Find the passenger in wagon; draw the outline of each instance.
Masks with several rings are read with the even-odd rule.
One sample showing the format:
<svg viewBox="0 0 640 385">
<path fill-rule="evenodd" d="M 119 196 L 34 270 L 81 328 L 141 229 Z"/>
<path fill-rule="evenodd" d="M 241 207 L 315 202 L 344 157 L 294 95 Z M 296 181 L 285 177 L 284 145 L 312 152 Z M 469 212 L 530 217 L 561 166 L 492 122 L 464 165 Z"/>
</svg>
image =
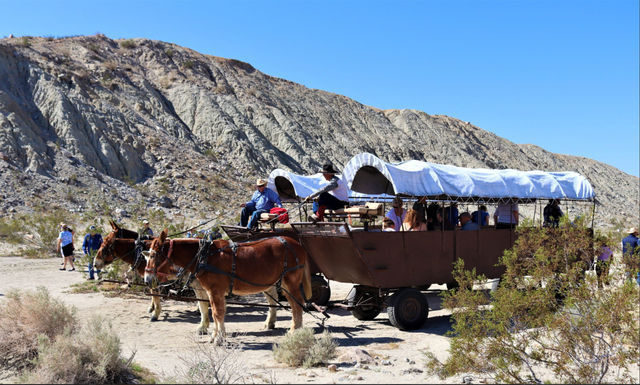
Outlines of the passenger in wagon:
<svg viewBox="0 0 640 385">
<path fill-rule="evenodd" d="M 427 229 L 431 231 L 433 230 L 437 230 L 441 229 L 442 225 L 442 214 L 440 205 L 434 202 L 432 202 L 427 208 Z"/>
<path fill-rule="evenodd" d="M 476 223 L 472 221 L 472 217 L 470 213 L 468 212 L 463 212 L 460 216 L 459 218 L 461 226 L 461 230 L 479 230 L 480 226 Z"/>
<path fill-rule="evenodd" d="M 318 196 L 317 208 L 311 218 L 314 222 L 323 221 L 324 213 L 326 209 L 335 210 L 343 208 L 348 205 L 348 190 L 344 181 L 336 176 L 337 172 L 331 163 L 327 163 L 323 165 L 321 172 L 325 180 L 325 185 L 317 191 L 305 198 L 304 202 L 309 202 Z"/>
<path fill-rule="evenodd" d="M 396 196 L 392 203 L 392 208 L 387 212 L 385 216 L 393 221 L 395 225 L 394 227 L 396 231 L 399 231 L 406 216 L 406 212 L 402 206 L 403 202 L 401 197 Z"/>
<path fill-rule="evenodd" d="M 395 231 L 395 223 L 389 218 L 385 217 L 382 222 L 382 231 Z"/>
<path fill-rule="evenodd" d="M 419 217 L 422 222 L 427 223 L 427 205 L 426 201 L 427 197 L 426 196 L 422 196 L 414 203 L 412 208 L 417 211 Z"/>
<path fill-rule="evenodd" d="M 487 207 L 484 205 L 480 205 L 478 210 L 471 213 L 472 221 L 477 224 L 481 226 L 487 226 L 489 223 L 489 215 Z"/>
<path fill-rule="evenodd" d="M 249 229 L 253 229 L 257 227 L 258 221 L 262 213 L 268 213 L 274 206 L 282 207 L 281 201 L 277 193 L 267 187 L 267 181 L 261 178 L 256 180 L 256 190 L 252 196 L 251 200 L 241 205 L 242 209 L 241 213 L 240 226 L 245 226 Z"/>
<path fill-rule="evenodd" d="M 420 220 L 417 210 L 409 209 L 407 212 L 402 224 L 401 231 L 426 231 L 427 227 L 425 223 Z"/>
<path fill-rule="evenodd" d="M 501 229 L 514 228 L 519 224 L 519 219 L 518 204 L 510 202 L 511 203 L 502 203 L 501 201 L 498 205 L 494 214 L 494 222 L 496 225 L 496 229 Z"/>
<path fill-rule="evenodd" d="M 559 206 L 560 203 L 558 199 L 550 199 L 548 203 L 545 207 L 543 211 L 543 215 L 544 219 L 543 227 L 558 227 L 560 219 L 564 214 Z"/>
</svg>

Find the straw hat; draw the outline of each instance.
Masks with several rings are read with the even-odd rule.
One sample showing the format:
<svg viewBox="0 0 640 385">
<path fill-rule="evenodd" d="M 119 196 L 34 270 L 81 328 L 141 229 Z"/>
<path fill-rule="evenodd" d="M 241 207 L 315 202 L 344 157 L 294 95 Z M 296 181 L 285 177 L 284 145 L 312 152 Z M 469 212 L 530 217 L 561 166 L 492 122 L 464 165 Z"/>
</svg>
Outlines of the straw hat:
<svg viewBox="0 0 640 385">
<path fill-rule="evenodd" d="M 638 229 L 635 227 L 631 227 L 627 232 L 627 233 L 632 234 L 636 234 L 638 233 Z"/>
<path fill-rule="evenodd" d="M 257 179 L 256 183 L 256 187 L 266 186 L 268 182 L 264 179 L 260 178 L 258 179 Z"/>
</svg>

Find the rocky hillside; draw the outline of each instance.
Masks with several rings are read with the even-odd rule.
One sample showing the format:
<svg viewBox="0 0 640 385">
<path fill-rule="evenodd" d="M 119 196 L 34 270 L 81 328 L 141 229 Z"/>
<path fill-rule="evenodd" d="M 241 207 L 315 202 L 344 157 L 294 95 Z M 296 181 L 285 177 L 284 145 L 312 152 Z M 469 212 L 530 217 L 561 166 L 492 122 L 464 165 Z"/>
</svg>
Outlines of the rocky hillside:
<svg viewBox="0 0 640 385">
<path fill-rule="evenodd" d="M 388 161 L 419 159 L 468 167 L 479 167 L 578 171 L 590 180 L 598 196 L 597 223 L 604 226 L 614 220 L 637 225 L 639 214 L 639 179 L 600 162 L 578 156 L 553 154 L 535 146 L 516 144 L 455 118 L 410 110 L 380 110 L 339 95 L 313 89 L 262 73 L 246 62 L 206 55 L 169 43 L 143 39 L 113 40 L 101 35 L 57 39 L 29 37 L 0 39 L 0 214 L 62 207 L 73 211 L 109 215 L 120 209 L 135 212 L 162 210 L 169 216 L 196 220 L 215 217 L 227 223 L 238 215 L 238 204 L 248 198 L 254 178 L 266 176 L 273 168 L 283 168 L 298 173 L 315 173 L 326 160 L 341 168 L 353 155 L 367 150 Z"/>
</svg>

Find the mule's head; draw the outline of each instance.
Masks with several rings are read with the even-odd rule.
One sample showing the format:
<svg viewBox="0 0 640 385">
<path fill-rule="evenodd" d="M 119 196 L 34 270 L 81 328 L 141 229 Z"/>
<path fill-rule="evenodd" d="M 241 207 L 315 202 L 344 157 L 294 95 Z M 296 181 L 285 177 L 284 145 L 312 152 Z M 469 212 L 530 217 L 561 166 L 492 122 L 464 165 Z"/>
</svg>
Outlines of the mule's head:
<svg viewBox="0 0 640 385">
<path fill-rule="evenodd" d="M 93 264 L 96 269 L 100 269 L 114 261 L 116 257 L 115 250 L 115 239 L 138 239 L 138 233 L 127 229 L 121 228 L 112 220 L 109 220 L 113 230 L 103 238 L 103 241 L 94 259 L 94 263 Z"/>
<path fill-rule="evenodd" d="M 144 277 L 145 284 L 151 286 L 157 278 L 158 267 L 162 262 L 163 257 L 162 252 L 162 248 L 167 236 L 168 231 L 169 230 L 165 229 L 161 232 L 160 236 L 155 238 L 151 243 L 149 250 L 142 252 L 146 260 L 146 265 Z"/>
</svg>

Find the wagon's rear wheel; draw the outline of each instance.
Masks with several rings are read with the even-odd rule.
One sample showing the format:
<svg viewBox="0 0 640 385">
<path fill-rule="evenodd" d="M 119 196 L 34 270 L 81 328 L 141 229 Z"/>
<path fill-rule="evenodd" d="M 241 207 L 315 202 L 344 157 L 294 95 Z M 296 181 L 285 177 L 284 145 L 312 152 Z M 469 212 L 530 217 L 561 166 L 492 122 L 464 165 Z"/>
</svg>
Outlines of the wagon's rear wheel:
<svg viewBox="0 0 640 385">
<path fill-rule="evenodd" d="M 428 303 L 425 296 L 418 290 L 411 288 L 404 288 L 392 295 L 389 300 L 390 305 L 387 308 L 388 317 L 392 325 L 402 330 L 414 330 L 420 328 L 425 322 L 428 316 Z"/>
<path fill-rule="evenodd" d="M 312 295 L 308 302 L 312 302 L 320 306 L 326 306 L 330 300 L 331 292 L 328 282 L 320 275 L 316 274 L 311 276 Z"/>
<path fill-rule="evenodd" d="M 383 302 L 380 296 L 377 288 L 358 285 L 355 285 L 347 297 L 348 304 L 351 308 L 351 312 L 354 317 L 360 320 L 373 320 L 381 311 L 383 306 Z"/>
</svg>

